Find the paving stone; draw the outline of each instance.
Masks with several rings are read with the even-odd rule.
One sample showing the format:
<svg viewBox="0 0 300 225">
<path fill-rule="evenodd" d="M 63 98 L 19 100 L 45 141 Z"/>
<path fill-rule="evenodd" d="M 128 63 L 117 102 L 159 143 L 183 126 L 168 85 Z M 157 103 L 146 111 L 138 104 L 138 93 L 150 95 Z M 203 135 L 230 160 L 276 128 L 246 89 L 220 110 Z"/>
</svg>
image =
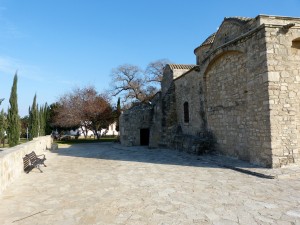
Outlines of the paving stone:
<svg viewBox="0 0 300 225">
<path fill-rule="evenodd" d="M 14 224 L 32 225 L 37 224 L 65 224 L 106 225 L 110 224 L 147 225 L 168 224 L 173 225 L 210 224 L 300 224 L 300 179 L 290 178 L 284 178 L 266 179 L 221 167 L 208 156 L 197 158 L 184 152 L 168 149 L 162 149 L 150 150 L 144 147 L 122 147 L 118 144 L 106 143 L 93 144 L 61 145 L 59 150 L 46 152 L 47 167 L 43 168 L 44 173 L 34 170 L 28 174 L 23 174 L 6 190 L 0 196 L 0 217 L 1 225 Z M 297 173 L 300 168 L 293 167 L 290 173 Z M 284 173 L 289 174 L 289 170 L 283 167 Z M 275 174 L 274 170 L 268 170 L 268 174 Z M 227 158 L 223 157 L 224 164 Z M 276 168 L 277 173 L 282 173 Z M 247 163 L 246 167 L 251 169 Z"/>
</svg>

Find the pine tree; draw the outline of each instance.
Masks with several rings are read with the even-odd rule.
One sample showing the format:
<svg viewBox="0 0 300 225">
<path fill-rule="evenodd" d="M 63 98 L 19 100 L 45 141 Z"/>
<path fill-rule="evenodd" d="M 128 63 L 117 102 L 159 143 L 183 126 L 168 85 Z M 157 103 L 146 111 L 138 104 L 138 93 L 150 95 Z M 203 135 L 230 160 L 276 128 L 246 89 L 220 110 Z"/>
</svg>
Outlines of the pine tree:
<svg viewBox="0 0 300 225">
<path fill-rule="evenodd" d="M 29 132 L 30 140 L 31 140 L 36 137 L 38 137 L 39 131 L 39 122 L 38 107 L 36 103 L 36 93 L 33 100 L 32 106 L 29 113 Z"/>
<path fill-rule="evenodd" d="M 121 114 L 121 109 L 120 98 L 118 98 L 117 106 L 116 113 L 116 131 L 119 131 L 119 118 Z"/>
<path fill-rule="evenodd" d="M 7 128 L 6 124 L 6 120 L 4 111 L 3 108 L 0 114 L 0 143 L 4 144 L 3 145 L 4 148 L 5 135 L 5 132 Z"/>
<path fill-rule="evenodd" d="M 8 110 L 8 142 L 10 147 L 16 146 L 19 142 L 20 132 L 20 122 L 18 112 L 17 92 L 17 74 L 15 74 L 13 84 L 11 91 L 10 100 L 9 98 L 10 107 Z"/>
</svg>

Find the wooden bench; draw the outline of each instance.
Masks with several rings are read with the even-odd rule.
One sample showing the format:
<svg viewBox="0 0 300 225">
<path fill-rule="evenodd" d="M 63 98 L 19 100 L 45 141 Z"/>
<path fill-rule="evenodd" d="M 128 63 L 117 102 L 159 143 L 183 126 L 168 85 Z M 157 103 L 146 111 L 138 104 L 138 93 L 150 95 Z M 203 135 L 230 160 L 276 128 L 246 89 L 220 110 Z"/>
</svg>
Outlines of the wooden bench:
<svg viewBox="0 0 300 225">
<path fill-rule="evenodd" d="M 44 172 L 40 169 L 40 165 L 44 165 L 45 168 L 47 166 L 44 163 L 44 162 L 46 159 L 44 154 L 40 155 L 35 155 L 37 154 L 33 151 L 30 153 L 25 155 L 25 157 L 23 159 L 24 166 L 24 170 L 27 174 L 28 173 L 34 168 L 37 168 L 40 172 Z"/>
</svg>

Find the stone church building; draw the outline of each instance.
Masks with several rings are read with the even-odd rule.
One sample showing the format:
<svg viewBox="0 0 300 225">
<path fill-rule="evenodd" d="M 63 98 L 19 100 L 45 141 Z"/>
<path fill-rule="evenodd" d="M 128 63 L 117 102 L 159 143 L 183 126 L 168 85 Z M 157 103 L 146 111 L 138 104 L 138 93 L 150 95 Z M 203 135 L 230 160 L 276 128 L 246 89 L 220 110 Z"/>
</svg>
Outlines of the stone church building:
<svg viewBox="0 0 300 225">
<path fill-rule="evenodd" d="M 196 58 L 196 65 L 169 64 L 165 67 L 161 87 L 161 92 L 157 93 L 150 104 L 141 104 L 133 107 L 122 114 L 120 118 L 120 139 L 122 144 L 127 146 L 138 145 L 147 145 L 152 148 L 161 146 L 182 149 L 190 152 L 201 153 L 212 149 L 226 155 L 234 157 L 267 167 L 278 167 L 291 163 L 299 163 L 300 159 L 300 18 L 260 15 L 255 18 L 233 17 L 225 18 L 217 32 L 211 35 L 198 47 L 194 51 Z"/>
</svg>

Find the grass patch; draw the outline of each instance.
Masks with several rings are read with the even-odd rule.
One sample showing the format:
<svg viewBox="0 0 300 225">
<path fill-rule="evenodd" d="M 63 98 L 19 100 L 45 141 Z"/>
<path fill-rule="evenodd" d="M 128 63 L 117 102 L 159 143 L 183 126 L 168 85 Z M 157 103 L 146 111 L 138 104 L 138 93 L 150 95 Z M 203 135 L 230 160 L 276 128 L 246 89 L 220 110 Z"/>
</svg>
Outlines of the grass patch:
<svg viewBox="0 0 300 225">
<path fill-rule="evenodd" d="M 91 143 L 95 143 L 108 142 L 112 142 L 117 141 L 117 137 L 103 137 L 99 139 L 88 138 L 86 139 L 79 139 L 63 140 L 55 140 L 56 143 L 61 144 L 76 144 Z"/>
<path fill-rule="evenodd" d="M 8 141 L 6 138 L 5 141 L 4 147 L 3 147 L 3 143 L 1 141 L 0 145 L 0 148 L 4 148 L 9 148 Z M 26 138 L 20 138 L 19 144 L 18 145 L 28 142 Z"/>
</svg>

